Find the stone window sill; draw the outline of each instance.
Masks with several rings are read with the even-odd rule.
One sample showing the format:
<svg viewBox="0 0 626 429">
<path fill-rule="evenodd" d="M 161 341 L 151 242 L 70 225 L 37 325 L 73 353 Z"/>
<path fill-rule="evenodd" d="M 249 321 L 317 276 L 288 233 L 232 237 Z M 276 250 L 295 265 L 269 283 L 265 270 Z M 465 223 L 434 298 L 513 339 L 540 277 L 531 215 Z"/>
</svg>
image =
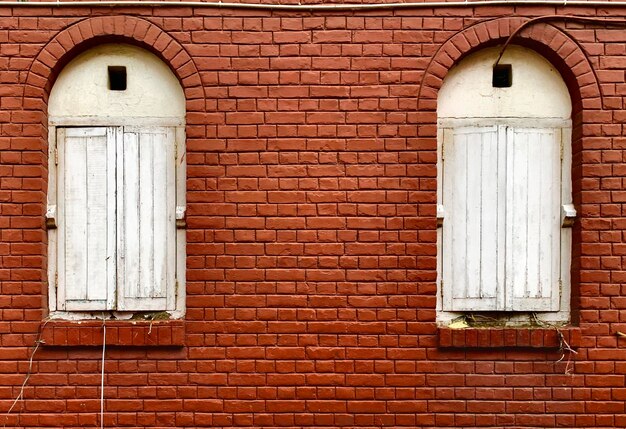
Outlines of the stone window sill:
<svg viewBox="0 0 626 429">
<path fill-rule="evenodd" d="M 446 327 L 438 327 L 438 345 L 442 348 L 548 348 L 552 349 L 561 347 L 561 340 L 558 332 L 562 334 L 564 339 L 572 349 L 580 346 L 581 338 L 580 327 L 559 327 L 557 332 L 557 328 L 527 328 L 500 327 L 455 329 Z"/>
<path fill-rule="evenodd" d="M 185 331 L 184 320 L 158 320 L 153 321 L 123 320 L 106 320 L 106 346 L 138 346 L 142 347 L 159 346 L 179 347 L 184 345 Z M 52 320 L 45 323 L 42 335 L 43 344 L 47 346 L 103 346 L 103 322 L 99 320 L 83 320 L 79 321 L 59 320 Z"/>
</svg>

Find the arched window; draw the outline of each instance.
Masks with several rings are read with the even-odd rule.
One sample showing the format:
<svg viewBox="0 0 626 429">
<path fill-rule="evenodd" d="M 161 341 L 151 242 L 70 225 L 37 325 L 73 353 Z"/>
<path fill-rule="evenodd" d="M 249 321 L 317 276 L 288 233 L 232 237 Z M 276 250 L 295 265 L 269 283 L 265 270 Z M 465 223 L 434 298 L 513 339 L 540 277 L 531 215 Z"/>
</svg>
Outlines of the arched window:
<svg viewBox="0 0 626 429">
<path fill-rule="evenodd" d="M 185 182 L 184 141 L 185 99 L 180 84 L 169 68 L 153 54 L 137 47 L 121 44 L 107 44 L 90 49 L 74 59 L 62 70 L 51 92 L 48 106 L 50 131 L 49 188 L 47 222 L 50 228 L 49 245 L 50 311 L 63 314 L 113 312 L 148 312 L 167 311 L 174 315 L 181 315 L 184 308 L 185 238 L 183 227 L 185 206 Z"/>
<path fill-rule="evenodd" d="M 504 312 L 509 320 L 533 313 L 541 315 L 545 320 L 565 321 L 569 318 L 571 227 L 575 214 L 571 198 L 571 100 L 565 83 L 549 62 L 533 51 L 517 46 L 509 46 L 498 66 L 493 67 L 500 48 L 485 49 L 466 57 L 446 77 L 438 97 L 439 152 L 438 188 L 439 248 L 439 321 L 445 321 L 467 312 Z"/>
</svg>

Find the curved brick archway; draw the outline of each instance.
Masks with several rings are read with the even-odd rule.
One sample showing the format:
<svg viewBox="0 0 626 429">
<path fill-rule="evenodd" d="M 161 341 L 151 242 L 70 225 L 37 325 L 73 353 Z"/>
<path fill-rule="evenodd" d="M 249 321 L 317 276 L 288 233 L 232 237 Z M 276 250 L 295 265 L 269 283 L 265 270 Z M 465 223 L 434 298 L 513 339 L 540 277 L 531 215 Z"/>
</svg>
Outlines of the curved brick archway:
<svg viewBox="0 0 626 429">
<path fill-rule="evenodd" d="M 187 112 L 204 111 L 204 91 L 198 71 L 192 59 L 180 43 L 156 25 L 146 20 L 130 16 L 103 16 L 83 20 L 58 33 L 40 52 L 34 60 L 29 70 L 24 87 L 24 98 L 33 98 L 47 100 L 51 87 L 62 68 L 79 53 L 97 44 L 109 42 L 123 42 L 138 45 L 154 53 L 170 67 L 179 80 L 184 91 L 187 105 Z"/>
<path fill-rule="evenodd" d="M 48 113 L 47 104 L 50 91 L 60 72 L 72 59 L 82 52 L 99 44 L 112 42 L 129 43 L 143 48 L 153 53 L 168 65 L 178 79 L 185 95 L 186 109 L 187 143 L 190 137 L 189 127 L 202 125 L 202 115 L 205 111 L 205 91 L 198 71 L 191 57 L 181 44 L 160 28 L 147 20 L 130 16 L 105 16 L 84 19 L 68 27 L 59 33 L 43 47 L 31 64 L 26 77 L 22 93 L 22 106 L 27 112 L 33 135 L 29 143 L 31 149 L 42 151 L 42 162 L 40 168 L 41 189 L 47 189 L 48 173 L 46 168 L 48 152 Z M 45 213 L 46 193 L 42 193 L 40 201 L 41 227 L 44 230 L 43 213 Z M 41 274 L 45 286 L 47 277 L 47 264 L 43 264 Z M 45 244 L 42 253 L 44 258 L 48 258 Z M 46 288 L 42 288 L 42 295 L 47 296 Z"/>
<path fill-rule="evenodd" d="M 573 156 L 572 175 L 573 199 L 579 213 L 585 212 L 581 198 L 582 180 L 582 164 L 583 138 L 582 125 L 587 120 L 589 111 L 596 111 L 603 108 L 601 89 L 596 74 L 584 52 L 578 44 L 559 28 L 547 23 L 536 23 L 519 32 L 512 42 L 533 49 L 550 61 L 561 74 L 569 90 L 572 101 L 572 152 Z M 503 43 L 525 20 L 521 18 L 501 18 L 479 23 L 458 33 L 446 41 L 434 55 L 426 70 L 419 90 L 418 111 L 427 112 L 424 116 L 432 120 L 433 126 L 425 131 L 432 140 L 434 150 L 436 146 L 436 114 L 438 93 L 449 70 L 465 56 L 481 48 Z M 577 291 L 580 284 L 580 260 L 582 239 L 580 225 L 574 227 L 572 239 L 571 284 L 572 291 L 571 316 L 573 323 L 577 322 L 580 305 Z"/>
<path fill-rule="evenodd" d="M 575 111 L 601 108 L 601 92 L 596 75 L 587 57 L 579 45 L 560 29 L 547 23 L 537 23 L 523 29 L 511 42 L 533 48 L 553 63 L 564 79 L 570 91 Z M 455 64 L 466 55 L 482 47 L 492 46 L 496 43 L 503 43 L 525 20 L 520 18 L 501 18 L 478 23 L 453 36 L 440 47 L 428 65 L 420 86 L 418 106 L 419 110 L 435 111 L 438 92 L 448 71 Z"/>
</svg>

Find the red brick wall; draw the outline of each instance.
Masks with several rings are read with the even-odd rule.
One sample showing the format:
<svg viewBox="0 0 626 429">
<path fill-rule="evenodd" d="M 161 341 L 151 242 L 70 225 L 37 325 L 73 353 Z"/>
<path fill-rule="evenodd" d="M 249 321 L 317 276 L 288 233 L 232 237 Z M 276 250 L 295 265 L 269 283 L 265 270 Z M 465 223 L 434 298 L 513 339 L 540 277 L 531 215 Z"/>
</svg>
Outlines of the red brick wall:
<svg viewBox="0 0 626 429">
<path fill-rule="evenodd" d="M 564 330 L 571 343 L 580 345 L 568 376 L 555 331 L 491 331 L 487 340 L 475 332 L 438 331 L 435 323 L 436 267 L 436 95 L 447 70 L 470 50 L 504 40 L 527 17 L 560 13 L 616 17 L 626 15 L 624 8 L 560 8 L 511 6 L 324 13 L 148 7 L 117 8 L 21 7 L 0 9 L 0 413 L 10 409 L 28 370 L 30 353 L 46 314 L 46 235 L 44 223 L 47 165 L 46 99 L 55 75 L 79 51 L 104 40 L 132 41 L 159 54 L 180 77 L 188 101 L 187 134 L 188 191 L 187 310 L 184 322 L 149 324 L 114 323 L 107 326 L 105 427 L 312 426 L 347 427 L 626 427 L 626 341 L 614 334 L 626 330 L 626 299 L 621 297 L 626 249 L 622 203 L 626 201 L 624 111 L 626 54 L 624 26 L 559 21 L 539 23 L 520 33 L 518 42 L 536 48 L 557 66 L 570 86 L 574 105 L 574 191 L 579 214 L 573 251 L 574 314 L 580 329 Z M 93 427 L 99 425 L 101 325 L 49 322 L 42 330 L 46 344 L 38 348 L 23 399 L 0 423 L 10 427 Z"/>
</svg>

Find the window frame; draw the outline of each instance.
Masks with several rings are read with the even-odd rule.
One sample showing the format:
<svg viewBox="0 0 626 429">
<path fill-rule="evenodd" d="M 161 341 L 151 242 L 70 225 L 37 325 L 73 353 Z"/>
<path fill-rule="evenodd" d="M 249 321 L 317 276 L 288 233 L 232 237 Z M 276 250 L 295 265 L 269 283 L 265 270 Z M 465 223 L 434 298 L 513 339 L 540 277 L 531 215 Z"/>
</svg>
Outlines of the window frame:
<svg viewBox="0 0 626 429">
<path fill-rule="evenodd" d="M 572 160 L 572 130 L 571 119 L 553 118 L 440 118 L 438 122 L 437 145 L 437 321 L 442 324 L 446 324 L 461 316 L 471 313 L 499 314 L 507 324 L 528 323 L 529 316 L 546 323 L 562 323 L 570 321 L 571 283 L 572 232 L 571 224 L 575 215 L 572 203 L 572 182 L 571 178 Z M 445 290 L 443 286 L 442 265 L 444 256 L 443 241 L 443 226 L 446 209 L 443 204 L 444 176 L 444 162 L 443 155 L 445 130 L 457 127 L 489 127 L 492 126 L 505 126 L 525 128 L 549 128 L 561 130 L 561 215 L 560 258 L 561 282 L 558 311 L 549 311 L 528 309 L 523 311 L 499 310 L 477 311 L 468 310 L 454 311 L 444 310 Z"/>
<path fill-rule="evenodd" d="M 46 219 L 48 235 L 48 309 L 51 317 L 65 319 L 78 319 L 101 318 L 103 313 L 112 314 L 121 319 L 132 317 L 135 313 L 157 313 L 165 311 L 173 318 L 182 318 L 185 312 L 186 290 L 186 187 L 186 167 L 185 126 L 184 119 L 168 117 L 159 118 L 151 117 L 142 118 L 70 117 L 58 117 L 50 116 L 48 123 L 48 185 Z M 58 168 L 57 132 L 58 128 L 75 128 L 77 127 L 114 127 L 143 128 L 160 127 L 171 128 L 174 134 L 175 168 L 175 209 L 176 213 L 175 252 L 175 280 L 172 291 L 174 302 L 174 307 L 147 311 L 90 310 L 80 311 L 60 310 L 58 303 L 58 283 L 57 270 L 59 261 L 57 252 L 58 236 L 56 221 L 59 192 L 57 187 L 60 172 Z M 117 295 L 117 288 L 113 293 Z"/>
</svg>

